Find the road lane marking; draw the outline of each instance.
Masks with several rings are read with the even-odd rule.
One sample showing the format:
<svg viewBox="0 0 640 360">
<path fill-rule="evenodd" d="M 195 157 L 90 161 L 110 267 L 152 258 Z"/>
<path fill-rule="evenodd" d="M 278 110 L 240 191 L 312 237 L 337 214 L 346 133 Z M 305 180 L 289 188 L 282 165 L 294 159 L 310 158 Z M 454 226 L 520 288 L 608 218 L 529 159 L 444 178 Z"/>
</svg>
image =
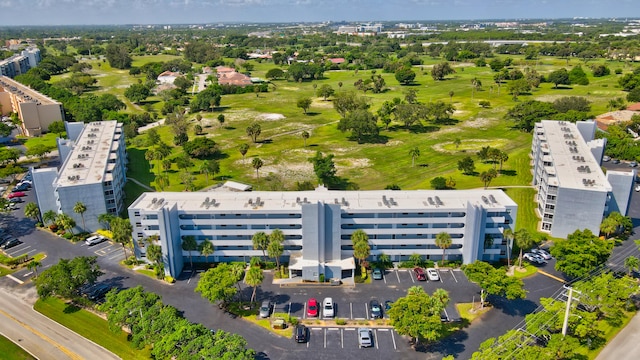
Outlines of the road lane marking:
<svg viewBox="0 0 640 360">
<path fill-rule="evenodd" d="M 22 280 L 18 279 L 13 276 L 9 274 L 5 276 L 8 278 L 9 278 L 14 281 L 21 285 L 21 284 L 25 284 L 24 283 Z"/>
<path fill-rule="evenodd" d="M 25 329 L 49 343 L 67 355 L 72 359 L 83 360 L 83 358 L 67 349 L 63 346 L 56 342 L 52 339 L 30 326 L 2 310 L 0 310 L 0 314 L 1 314 L 17 323 Z"/>
<path fill-rule="evenodd" d="M 540 269 L 537 269 L 538 273 L 542 273 L 541 274 L 558 281 L 562 283 L 566 283 L 564 282 L 566 281 L 556 276 L 546 272 Z"/>
<path fill-rule="evenodd" d="M 327 340 L 326 334 L 326 330 L 325 328 L 324 335 L 324 348 L 326 348 Z"/>
<path fill-rule="evenodd" d="M 377 329 L 374 329 L 374 339 L 376 347 L 376 349 L 379 349 L 379 346 L 377 338 Z"/>
</svg>

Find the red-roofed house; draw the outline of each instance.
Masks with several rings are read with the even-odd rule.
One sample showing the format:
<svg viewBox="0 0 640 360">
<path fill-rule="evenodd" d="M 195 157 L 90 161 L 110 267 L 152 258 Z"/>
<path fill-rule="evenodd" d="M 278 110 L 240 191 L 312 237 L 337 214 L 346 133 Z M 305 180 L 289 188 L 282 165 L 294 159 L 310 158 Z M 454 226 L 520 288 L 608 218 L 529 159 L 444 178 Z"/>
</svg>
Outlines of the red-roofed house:
<svg viewBox="0 0 640 360">
<path fill-rule="evenodd" d="M 223 85 L 227 85 L 244 86 L 252 84 L 251 78 L 243 74 L 236 72 L 232 72 L 234 73 L 229 73 L 218 76 L 218 84 Z"/>
<path fill-rule="evenodd" d="M 345 59 L 343 58 L 333 58 L 329 59 L 330 62 L 334 64 L 341 64 L 345 62 Z"/>
<path fill-rule="evenodd" d="M 640 102 L 637 102 L 639 103 L 635 103 L 630 105 L 625 109 L 631 111 L 635 111 L 640 112 Z"/>
</svg>

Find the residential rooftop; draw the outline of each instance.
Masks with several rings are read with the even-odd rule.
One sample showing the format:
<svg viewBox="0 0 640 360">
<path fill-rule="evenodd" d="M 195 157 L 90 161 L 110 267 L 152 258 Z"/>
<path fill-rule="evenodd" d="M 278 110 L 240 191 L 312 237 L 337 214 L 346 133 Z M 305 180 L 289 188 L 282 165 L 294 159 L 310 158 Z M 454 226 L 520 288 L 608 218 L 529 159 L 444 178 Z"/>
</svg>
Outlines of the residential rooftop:
<svg viewBox="0 0 640 360">
<path fill-rule="evenodd" d="M 575 124 L 562 121 L 544 120 L 540 122 L 544 130 L 544 135 L 534 135 L 546 139 L 546 143 L 540 145 L 549 150 L 549 155 L 544 156 L 543 161 L 552 163 L 554 166 L 545 166 L 545 170 L 551 175 L 548 179 L 549 185 L 566 188 L 583 189 L 588 189 L 596 191 L 611 191 L 611 187 L 589 147 L 582 137 Z"/>
<path fill-rule="evenodd" d="M 57 182 L 58 186 L 72 186 L 95 183 L 100 183 L 113 180 L 111 174 L 107 172 L 115 167 L 115 160 L 116 154 L 111 154 L 111 149 L 117 147 L 113 144 L 121 139 L 122 134 L 116 134 L 116 131 L 119 127 L 117 121 L 101 121 L 86 124 L 73 146 L 73 149 L 65 162 L 62 166 Z M 114 157 L 113 161 L 110 162 L 111 157 Z"/>
<path fill-rule="evenodd" d="M 309 191 L 255 191 L 249 192 L 227 191 L 205 192 L 153 192 L 143 193 L 129 208 L 154 210 L 168 204 L 177 206 L 179 210 L 192 212 L 212 210 L 218 212 L 227 210 L 232 211 L 266 210 L 271 211 L 299 211 L 303 203 L 314 203 L 319 202 L 339 204 L 344 209 L 379 211 L 389 210 L 396 211 L 403 209 L 431 211 L 453 209 L 459 210 L 467 207 L 468 202 L 489 209 L 502 209 L 506 206 L 516 206 L 515 202 L 501 190 L 425 190 L 403 191 L 383 190 L 361 191 L 348 191 L 328 190 L 322 186 L 315 190 Z"/>
<path fill-rule="evenodd" d="M 60 104 L 60 103 L 30 88 L 6 76 L 0 76 L 0 85 L 4 90 L 5 92 L 9 92 L 16 95 L 26 102 L 35 102 L 39 104 Z"/>
</svg>

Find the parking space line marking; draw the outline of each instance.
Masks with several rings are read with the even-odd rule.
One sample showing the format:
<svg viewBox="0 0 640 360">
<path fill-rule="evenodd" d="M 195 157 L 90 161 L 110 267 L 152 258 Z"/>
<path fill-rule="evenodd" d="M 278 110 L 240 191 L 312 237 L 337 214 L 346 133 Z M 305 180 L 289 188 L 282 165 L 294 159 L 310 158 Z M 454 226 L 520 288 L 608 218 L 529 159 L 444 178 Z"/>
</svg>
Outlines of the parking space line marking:
<svg viewBox="0 0 640 360">
<path fill-rule="evenodd" d="M 379 331 L 384 331 L 385 332 L 390 330 L 385 328 L 376 329 Z"/>
<path fill-rule="evenodd" d="M 401 283 L 401 281 L 399 275 L 399 273 L 396 269 L 395 273 L 397 277 L 399 283 Z"/>
<path fill-rule="evenodd" d="M 414 284 L 415 282 L 415 280 L 414 279 L 411 271 L 409 271 L 409 274 L 411 279 Z"/>
<path fill-rule="evenodd" d="M 33 275 L 33 272 L 29 272 L 27 273 L 21 276 L 26 277 L 27 277 L 31 275 L 32 273 Z"/>
<path fill-rule="evenodd" d="M 344 337 L 342 329 L 341 332 L 341 348 L 344 348 Z"/>
<path fill-rule="evenodd" d="M 357 329 L 353 328 L 344 328 L 344 330 L 350 331 L 354 331 Z"/>
<path fill-rule="evenodd" d="M 288 308 L 288 316 L 290 319 L 291 309 L 291 303 L 290 301 Z"/>
<path fill-rule="evenodd" d="M 365 318 L 355 318 L 352 320 L 365 320 Z"/>
<path fill-rule="evenodd" d="M 22 280 L 18 279 L 13 276 L 9 274 L 5 276 L 8 278 L 9 278 L 14 281 L 18 283 L 19 284 L 24 284 L 24 282 Z"/>
<path fill-rule="evenodd" d="M 305 302 L 304 305 L 303 312 L 304 310 L 303 315 L 303 319 L 306 319 L 307 311 L 307 302 Z"/>
<path fill-rule="evenodd" d="M 379 346 L 377 338 L 378 337 L 377 334 L 377 329 L 374 329 L 374 339 L 376 347 L 376 349 L 379 349 Z"/>
<path fill-rule="evenodd" d="M 327 339 L 326 338 L 326 330 L 325 328 L 324 335 L 324 348 L 326 348 Z"/>
<path fill-rule="evenodd" d="M 369 314 L 368 305 L 367 303 L 363 304 L 365 305 L 365 309 L 366 319 L 369 319 Z"/>
<path fill-rule="evenodd" d="M 457 283 L 458 281 L 454 274 L 452 269 L 449 270 L 451 274 L 456 282 Z"/>
<path fill-rule="evenodd" d="M 315 331 L 319 330 L 322 330 L 322 328 L 318 327 L 314 327 L 316 328 L 310 328 L 313 330 L 317 330 Z"/>
<path fill-rule="evenodd" d="M 385 284 L 387 284 L 386 277 L 386 276 L 383 271 L 382 277 Z"/>
<path fill-rule="evenodd" d="M 336 331 L 340 329 L 338 328 L 327 328 L 327 330 L 334 331 Z"/>
<path fill-rule="evenodd" d="M 392 340 L 393 342 L 394 350 L 397 350 L 397 348 L 394 335 L 394 331 L 392 329 L 391 334 Z"/>
<path fill-rule="evenodd" d="M 350 318 L 353 319 L 353 312 L 352 303 L 350 303 Z"/>
</svg>

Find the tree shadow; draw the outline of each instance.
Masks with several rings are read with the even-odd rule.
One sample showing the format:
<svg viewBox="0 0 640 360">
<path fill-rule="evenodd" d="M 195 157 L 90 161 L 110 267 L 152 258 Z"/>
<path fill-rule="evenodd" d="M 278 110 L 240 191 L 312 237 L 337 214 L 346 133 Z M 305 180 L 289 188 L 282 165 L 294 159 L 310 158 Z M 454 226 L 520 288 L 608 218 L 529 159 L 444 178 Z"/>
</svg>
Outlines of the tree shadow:
<svg viewBox="0 0 640 360">
<path fill-rule="evenodd" d="M 439 128 L 441 127 L 434 125 L 423 125 L 419 124 L 421 125 L 414 125 L 410 127 L 409 131 L 416 134 L 421 133 L 428 133 L 435 132 L 441 129 Z"/>
<path fill-rule="evenodd" d="M 460 121 L 456 119 L 451 118 L 447 118 L 445 119 L 439 119 L 434 121 L 434 124 L 443 125 L 449 125 L 449 126 L 458 124 Z"/>
<path fill-rule="evenodd" d="M 70 314 L 78 312 L 81 308 L 75 305 L 71 302 L 67 302 L 66 305 L 67 306 L 63 309 L 63 313 L 66 314 Z"/>
<path fill-rule="evenodd" d="M 506 170 L 504 169 L 500 171 L 501 176 L 502 175 L 511 176 L 515 176 L 517 175 L 517 171 L 515 170 Z"/>
<path fill-rule="evenodd" d="M 308 112 L 304 115 L 309 116 L 317 116 L 321 114 L 320 112 Z"/>
<path fill-rule="evenodd" d="M 417 165 L 420 167 L 429 167 L 429 164 L 427 163 L 422 163 Z"/>
<path fill-rule="evenodd" d="M 452 355 L 456 357 L 466 349 L 464 343 L 469 337 L 467 331 L 463 330 L 458 330 L 449 336 L 445 338 L 440 341 L 430 345 L 429 344 L 425 344 L 415 349 L 418 352 L 424 352 L 428 351 L 432 353 L 440 353 L 443 357 L 447 355 Z"/>
<path fill-rule="evenodd" d="M 219 106 L 214 108 L 209 112 L 222 112 L 231 108 L 230 106 Z"/>
<path fill-rule="evenodd" d="M 269 138 L 268 139 L 258 140 L 256 141 L 257 145 L 258 143 L 261 144 L 272 144 L 273 142 L 273 140 Z"/>
<path fill-rule="evenodd" d="M 352 141 L 356 141 L 360 144 L 386 144 L 389 140 L 389 136 L 377 134 L 379 135 L 365 135 L 358 139 L 353 135 L 349 136 L 348 140 Z"/>
<path fill-rule="evenodd" d="M 232 126 L 224 126 L 223 128 L 226 130 L 236 130 L 236 128 Z"/>
<path fill-rule="evenodd" d="M 347 178 L 337 176 L 332 179 L 331 179 L 327 185 L 329 189 L 334 190 L 357 190 L 360 188 L 359 187 L 356 183 L 352 182 Z"/>
<path fill-rule="evenodd" d="M 486 300 L 491 303 L 495 309 L 499 309 L 505 314 L 512 316 L 516 316 L 521 317 L 531 313 L 537 308 L 537 304 L 532 301 L 527 299 L 523 299 L 507 300 L 506 298 L 497 296 L 489 295 Z"/>
</svg>

